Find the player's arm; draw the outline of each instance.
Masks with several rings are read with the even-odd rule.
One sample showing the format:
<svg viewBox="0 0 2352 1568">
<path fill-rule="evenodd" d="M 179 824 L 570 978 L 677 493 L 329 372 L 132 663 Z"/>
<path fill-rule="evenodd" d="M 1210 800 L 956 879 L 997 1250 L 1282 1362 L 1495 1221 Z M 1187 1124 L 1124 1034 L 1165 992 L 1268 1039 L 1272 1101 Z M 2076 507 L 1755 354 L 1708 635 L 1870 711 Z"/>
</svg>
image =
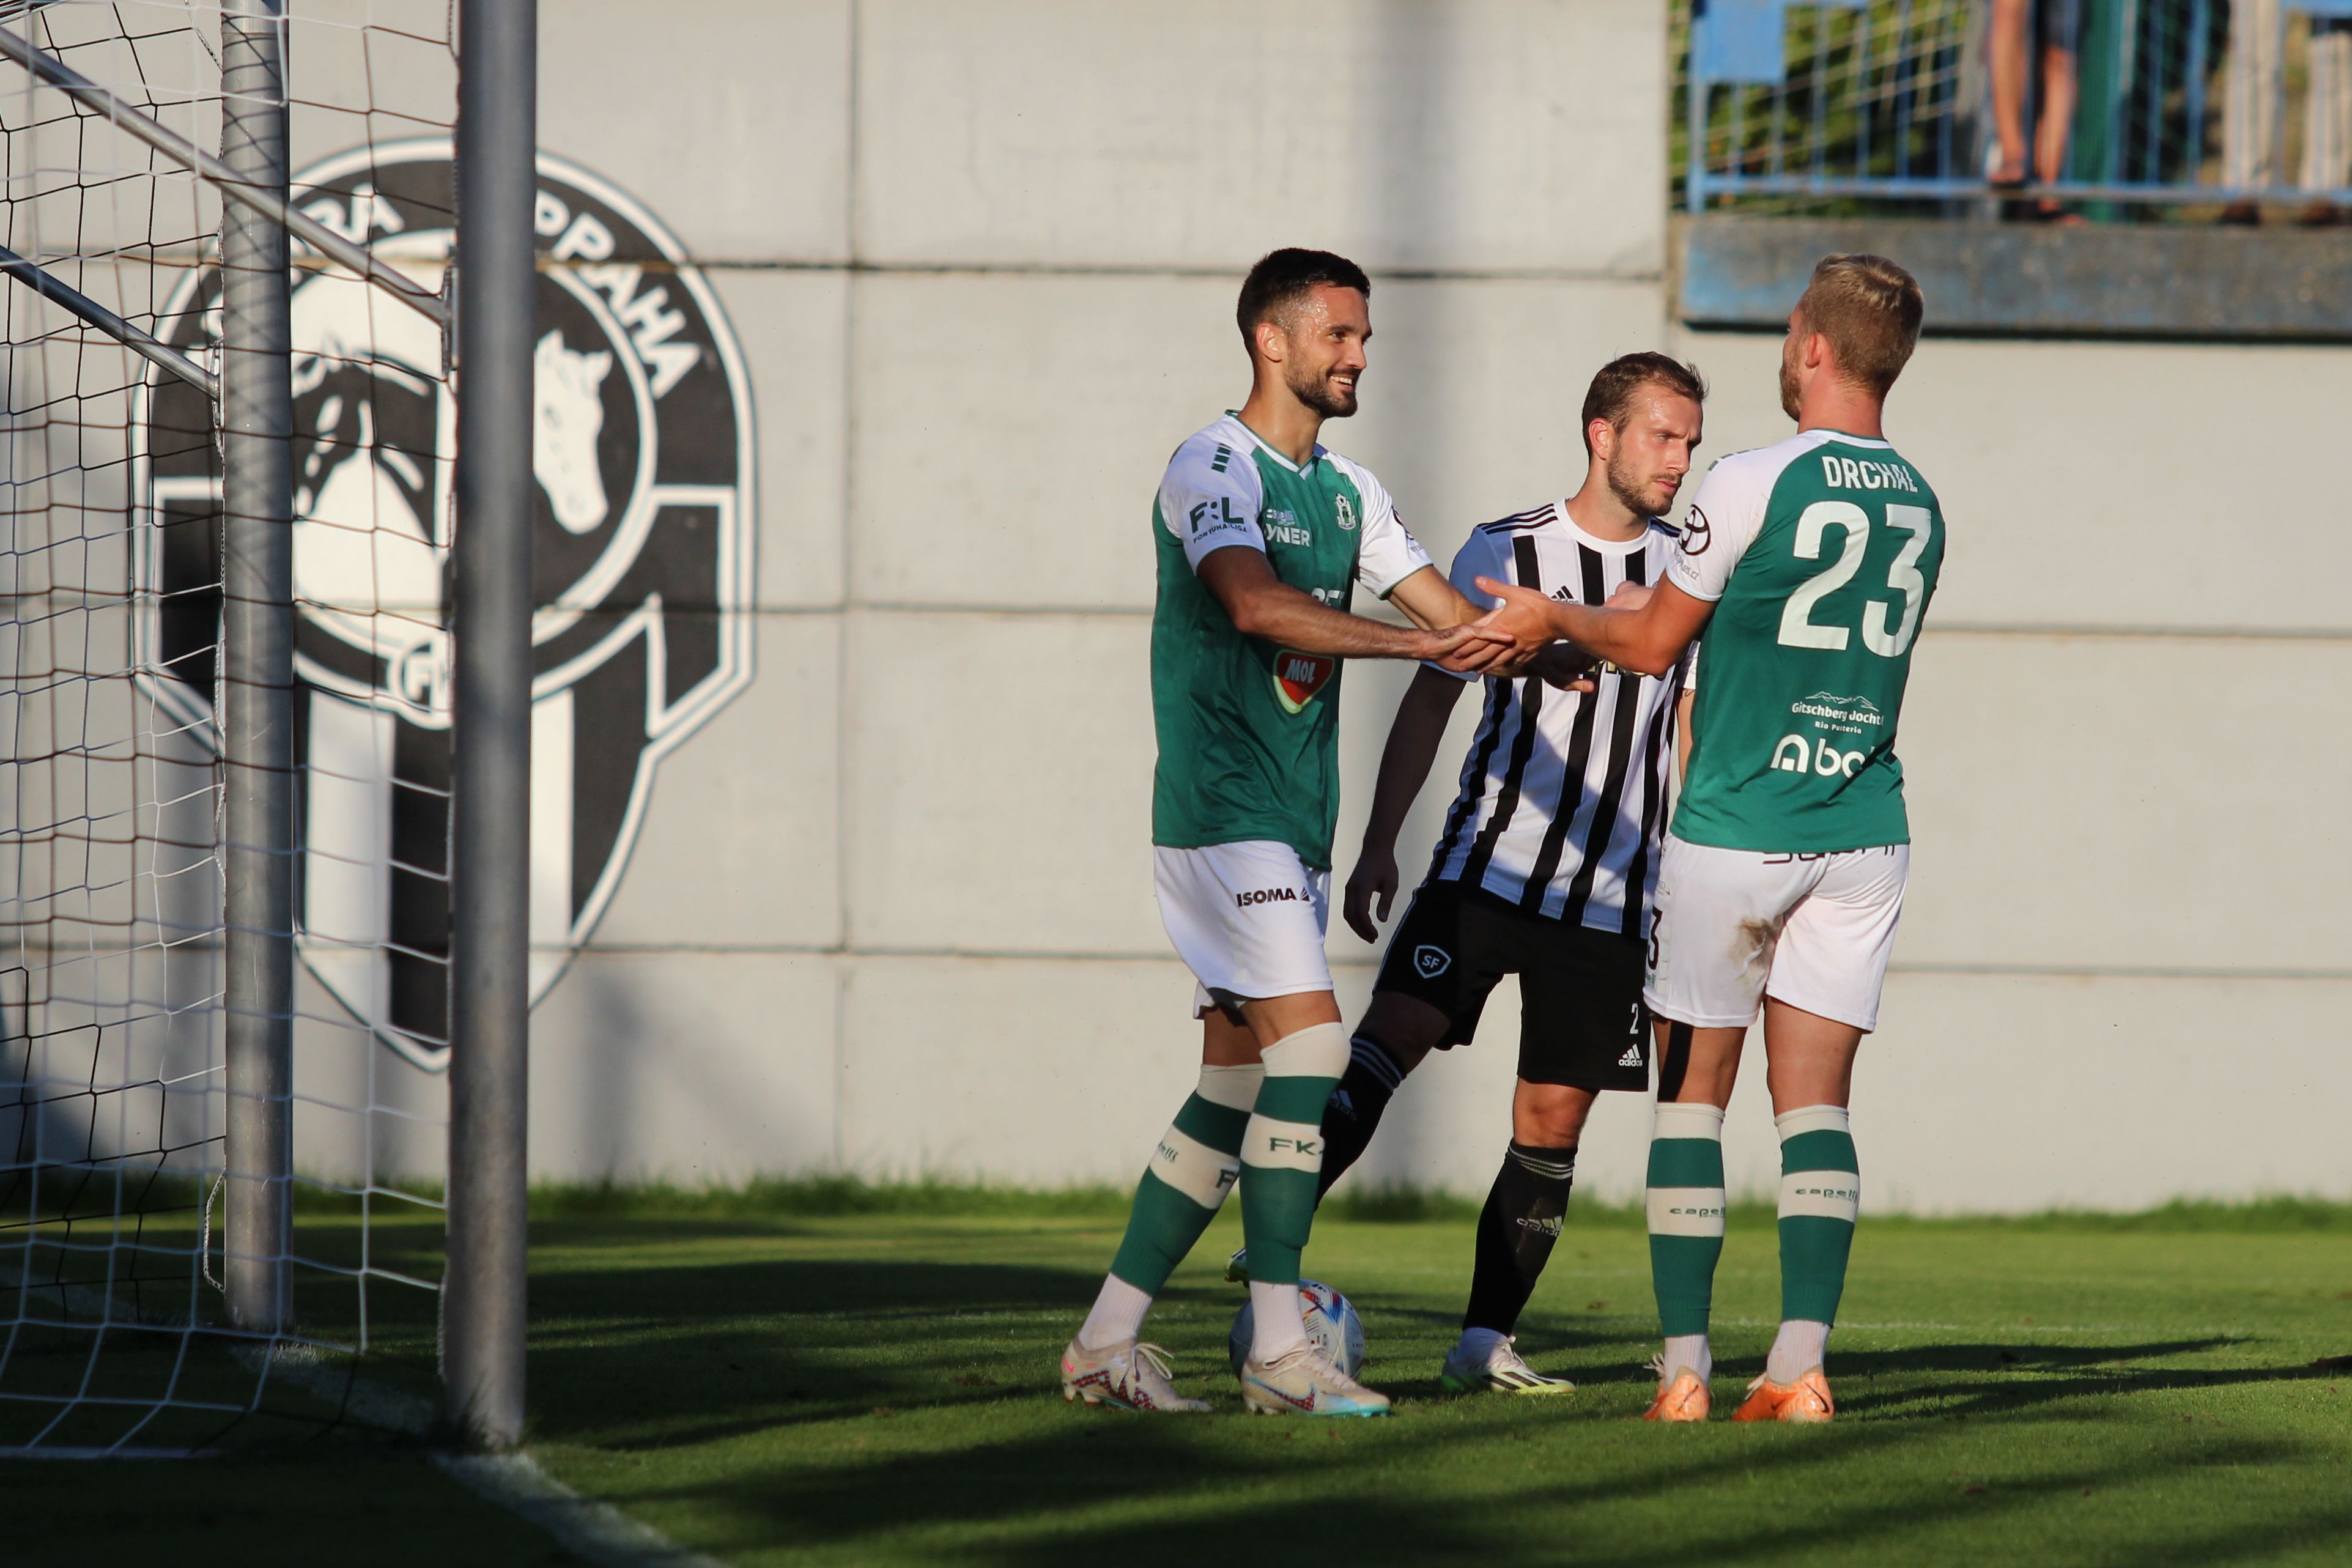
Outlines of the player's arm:
<svg viewBox="0 0 2352 1568">
<path fill-rule="evenodd" d="M 1383 751 L 1361 851 L 1345 889 L 1344 913 L 1348 925 L 1369 942 L 1378 939 L 1378 921 L 1386 921 L 1400 883 L 1393 848 L 1402 826 L 1433 764 L 1453 708 L 1465 682 L 1441 671 L 1424 668 L 1417 671 L 1397 711 Z"/>
<path fill-rule="evenodd" d="M 1676 730 L 1676 775 L 1678 780 L 1686 780 L 1689 762 L 1695 742 L 1694 720 L 1696 689 L 1685 688 L 1677 698 Z"/>
<path fill-rule="evenodd" d="M 1507 633 L 1491 631 L 1475 624 L 1398 627 L 1326 606 L 1307 593 L 1280 580 L 1261 550 L 1238 544 L 1215 549 L 1201 558 L 1195 574 L 1223 605 L 1237 630 L 1300 652 L 1353 658 L 1387 658 L 1424 660 L 1465 672 L 1480 671 L 1512 651 Z"/>
<path fill-rule="evenodd" d="M 1541 635 L 1565 639 L 1600 658 L 1643 675 L 1663 676 L 1671 670 L 1710 618 L 1715 603 L 1687 594 L 1670 580 L 1663 583 L 1638 605 L 1584 605 L 1552 601 L 1538 592 L 1481 576 L 1478 586 L 1499 601 L 1487 624 L 1507 626 L 1515 639 Z"/>
<path fill-rule="evenodd" d="M 1758 536 L 1778 469 L 1750 454 L 1737 454 L 1719 461 L 1702 482 L 1686 518 L 1680 547 L 1652 590 L 1622 590 L 1604 607 L 1552 602 L 1538 594 L 1481 577 L 1476 586 L 1499 601 L 1489 621 L 1509 626 L 1517 638 L 1540 626 L 1623 668 L 1649 676 L 1665 676 L 1703 631 L 1744 554 Z"/>
</svg>

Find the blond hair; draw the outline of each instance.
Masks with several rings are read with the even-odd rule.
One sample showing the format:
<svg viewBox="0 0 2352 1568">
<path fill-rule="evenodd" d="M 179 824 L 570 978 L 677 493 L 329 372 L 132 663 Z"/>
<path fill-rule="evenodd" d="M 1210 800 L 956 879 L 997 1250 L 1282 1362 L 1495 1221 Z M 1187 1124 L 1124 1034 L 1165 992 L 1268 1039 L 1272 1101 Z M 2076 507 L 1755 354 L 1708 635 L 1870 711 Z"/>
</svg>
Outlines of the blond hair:
<svg viewBox="0 0 2352 1568">
<path fill-rule="evenodd" d="M 1857 253 L 1824 257 L 1817 265 L 1797 309 L 1808 330 L 1823 337 L 1843 375 L 1884 398 L 1915 349 L 1924 313 L 1923 296 L 1916 279 L 1900 265 L 1882 256 Z"/>
</svg>

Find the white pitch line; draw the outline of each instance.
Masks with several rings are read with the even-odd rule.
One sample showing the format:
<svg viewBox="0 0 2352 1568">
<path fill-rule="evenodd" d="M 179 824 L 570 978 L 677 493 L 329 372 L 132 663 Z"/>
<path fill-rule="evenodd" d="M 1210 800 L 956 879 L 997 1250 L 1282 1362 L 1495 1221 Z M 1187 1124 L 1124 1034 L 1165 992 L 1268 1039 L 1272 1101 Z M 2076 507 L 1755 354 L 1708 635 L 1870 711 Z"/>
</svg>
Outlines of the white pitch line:
<svg viewBox="0 0 2352 1568">
<path fill-rule="evenodd" d="M 431 1462 L 469 1490 L 547 1531 L 569 1551 L 601 1568 L 723 1568 L 716 1560 L 679 1546 L 657 1531 L 599 1500 L 583 1496 L 552 1479 L 527 1455 L 473 1456 L 435 1453 Z M 260 1342 L 233 1346 L 232 1358 L 341 1409 L 350 1419 L 373 1427 L 416 1436 L 430 1436 L 439 1421 L 439 1408 L 434 1401 L 351 1373 L 343 1361 L 306 1344 L 279 1342 L 273 1353 Z M 110 1291 L 70 1283 L 58 1288 L 70 1307 L 129 1326 L 137 1319 L 117 1316 Z M 29 1457 L 142 1457 L 145 1450 L 32 1450 Z M 2 1261 L 20 1289 L 27 1278 L 22 1269 Z"/>
<path fill-rule="evenodd" d="M 568 1550 L 601 1568 L 722 1568 L 715 1560 L 683 1547 L 604 1502 L 581 1495 L 551 1478 L 528 1454 L 462 1455 L 443 1452 L 431 1455 L 432 1464 L 472 1492 L 544 1530 Z M 353 1419 L 419 1436 L 432 1432 L 440 1411 L 432 1401 L 348 1373 L 320 1355 L 290 1346 L 272 1360 L 272 1373 L 316 1397 L 340 1405 Z"/>
<path fill-rule="evenodd" d="M 539 1526 L 572 1552 L 603 1568 L 722 1568 L 717 1560 L 676 1544 L 659 1532 L 606 1503 L 580 1495 L 547 1475 L 527 1454 L 497 1456 L 435 1455 L 432 1463 L 474 1493 Z"/>
</svg>

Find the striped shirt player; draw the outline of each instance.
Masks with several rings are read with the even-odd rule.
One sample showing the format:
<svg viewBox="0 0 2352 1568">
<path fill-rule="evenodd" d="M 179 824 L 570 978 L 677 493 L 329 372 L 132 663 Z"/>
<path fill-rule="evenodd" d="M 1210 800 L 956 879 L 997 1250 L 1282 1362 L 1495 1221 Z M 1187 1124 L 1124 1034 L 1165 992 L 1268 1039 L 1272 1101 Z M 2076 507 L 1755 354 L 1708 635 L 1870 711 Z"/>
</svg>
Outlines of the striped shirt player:
<svg viewBox="0 0 2352 1568">
<path fill-rule="evenodd" d="M 1440 1373 L 1449 1388 L 1541 1394 L 1566 1386 L 1527 1367 L 1509 1340 L 1565 1211 L 1582 1122 L 1599 1091 L 1647 1089 L 1650 1045 L 1640 996 L 1643 950 L 1668 804 L 1681 695 L 1680 669 L 1647 676 L 1591 662 L 1561 644 L 1522 676 L 1484 678 L 1483 712 L 1425 879 L 1391 938 L 1370 1004 L 1351 1042 L 1351 1063 L 1323 1117 L 1325 1187 L 1364 1152 L 1391 1093 L 1429 1052 L 1471 1040 L 1489 994 L 1506 974 L 1517 974 L 1522 1006 L 1511 1142 L 1480 1224 L 1465 1332 Z M 1657 583 L 1677 550 L 1677 533 L 1658 516 L 1670 506 L 1699 438 L 1704 387 L 1693 371 L 1661 353 L 1613 360 L 1594 377 L 1583 406 L 1588 471 L 1576 493 L 1475 529 L 1455 557 L 1450 579 L 1473 605 L 1494 605 L 1480 578 L 1524 587 L 1559 602 L 1596 605 Z M 1449 715 L 1469 679 L 1424 667 L 1401 703 L 1384 756 L 1362 854 L 1347 889 L 1348 922 L 1370 941 L 1397 884 L 1393 846 L 1406 809 L 1432 767 Z"/>
<path fill-rule="evenodd" d="M 1658 837 L 1667 808 L 1675 738 L 1676 672 L 1660 679 L 1603 667 L 1594 693 L 1562 692 L 1534 678 L 1487 680 L 1482 718 L 1462 771 L 1459 792 L 1439 838 L 1427 880 L 1475 887 L 1525 912 L 1637 939 L 1643 937 L 1658 863 Z M 1654 585 L 1675 552 L 1680 531 L 1654 517 L 1636 541 L 1608 541 L 1584 532 L 1559 501 L 1480 527 L 1455 557 L 1451 579 L 1475 604 L 1493 601 L 1475 585 L 1480 574 L 1537 588 L 1562 601 L 1601 605 L 1624 584 Z"/>
<path fill-rule="evenodd" d="M 1528 1083 L 1639 1091 L 1648 1089 L 1649 1054 L 1640 994 L 1642 955 L 1668 804 L 1682 668 L 1652 678 L 1602 665 L 1586 674 L 1591 690 L 1563 689 L 1537 674 L 1486 680 L 1482 713 L 1423 882 L 1391 938 L 1374 991 L 1419 999 L 1446 1018 L 1440 1049 L 1472 1039 L 1487 997 L 1505 974 L 1518 974 L 1523 1011 L 1518 1078 Z M 1654 585 L 1676 552 L 1679 532 L 1658 517 L 1643 519 L 1631 539 L 1608 540 L 1578 526 L 1563 500 L 1477 528 L 1457 553 L 1449 575 L 1475 604 L 1490 605 L 1479 577 L 1531 587 L 1559 602 L 1602 605 L 1622 587 Z"/>
</svg>

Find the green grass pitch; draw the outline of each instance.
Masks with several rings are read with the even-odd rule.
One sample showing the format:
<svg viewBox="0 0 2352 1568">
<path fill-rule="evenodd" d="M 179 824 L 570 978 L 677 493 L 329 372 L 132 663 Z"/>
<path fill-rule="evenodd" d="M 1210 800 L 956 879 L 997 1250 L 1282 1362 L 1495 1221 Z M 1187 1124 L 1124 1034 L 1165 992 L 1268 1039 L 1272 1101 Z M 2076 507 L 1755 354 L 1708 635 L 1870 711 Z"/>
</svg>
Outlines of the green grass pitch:
<svg viewBox="0 0 2352 1568">
<path fill-rule="evenodd" d="M 1400 1400 L 1390 1420 L 1331 1424 L 1242 1417 L 1223 1353 L 1238 1292 L 1217 1277 L 1238 1227 L 1222 1218 L 1158 1310 L 1150 1331 L 1176 1355 L 1180 1387 L 1218 1402 L 1219 1415 L 1159 1419 L 1065 1405 L 1052 1370 L 1118 1237 L 1115 1200 L 903 1198 L 866 1212 L 794 1216 L 789 1191 L 772 1203 L 553 1203 L 533 1226 L 533 1451 L 555 1476 L 730 1563 L 1214 1563 L 1265 1552 L 1336 1563 L 2338 1564 L 2352 1561 L 2352 1365 L 2314 1365 L 2352 1352 L 2352 1212 L 2309 1205 L 2175 1211 L 2129 1220 L 1917 1221 L 1864 1216 L 1832 1363 L 1842 1415 L 1829 1428 L 1643 1426 L 1654 1325 L 1639 1216 L 1587 1206 L 1573 1214 L 1521 1335 L 1532 1363 L 1580 1383 L 1564 1399 L 1439 1398 L 1433 1375 L 1457 1323 L 1470 1239 L 1466 1211 L 1384 1222 L 1345 1205 L 1318 1224 L 1307 1267 L 1357 1299 L 1371 1336 L 1370 1380 Z M 216 1459 L 180 1464 L 0 1464 L 0 1487 L 15 1498 L 0 1561 L 454 1564 L 566 1563 L 543 1535 L 459 1490 L 404 1444 L 345 1432 L 290 1436 L 265 1423 Z M 1726 1415 L 1760 1363 L 1778 1303 L 1770 1214 L 1737 1211 L 1717 1289 L 1718 1411 Z M 426 1386 L 429 1319 L 375 1374 Z"/>
</svg>

